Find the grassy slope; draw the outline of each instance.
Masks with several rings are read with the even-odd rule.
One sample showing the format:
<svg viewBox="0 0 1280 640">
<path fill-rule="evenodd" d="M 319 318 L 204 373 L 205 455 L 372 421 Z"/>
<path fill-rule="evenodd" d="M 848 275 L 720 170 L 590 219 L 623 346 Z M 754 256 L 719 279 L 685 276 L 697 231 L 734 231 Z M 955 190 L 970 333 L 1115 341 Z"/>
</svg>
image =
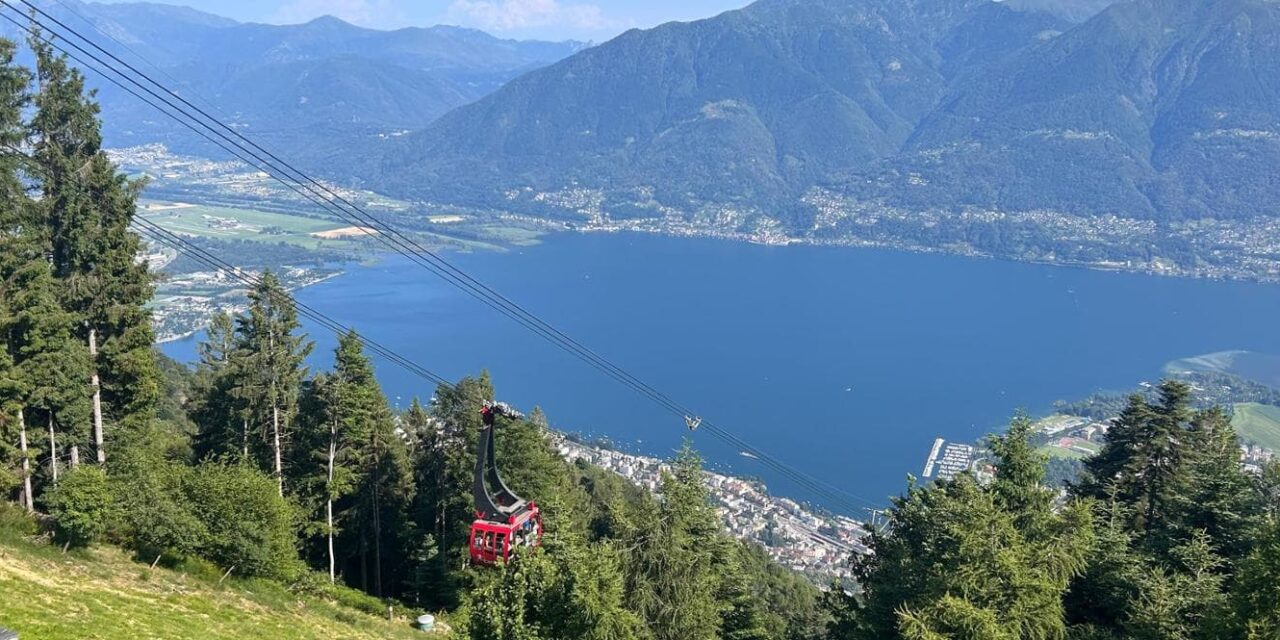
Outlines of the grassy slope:
<svg viewBox="0 0 1280 640">
<path fill-rule="evenodd" d="M 64 555 L 57 549 L 0 536 L 0 625 L 20 632 L 22 639 L 61 640 L 83 639 L 118 640 L 165 638 L 235 639 L 268 638 L 275 640 L 327 639 L 420 638 L 439 637 L 411 629 L 407 620 L 391 622 L 318 599 L 299 597 L 271 582 L 228 580 L 225 584 L 160 568 L 153 571 L 129 559 L 122 551 L 107 547 Z"/>
<path fill-rule="evenodd" d="M 1280 407 L 1251 403 L 1239 403 L 1234 405 L 1234 416 L 1232 422 L 1242 440 L 1251 443 L 1255 443 L 1267 448 L 1280 450 Z"/>
</svg>

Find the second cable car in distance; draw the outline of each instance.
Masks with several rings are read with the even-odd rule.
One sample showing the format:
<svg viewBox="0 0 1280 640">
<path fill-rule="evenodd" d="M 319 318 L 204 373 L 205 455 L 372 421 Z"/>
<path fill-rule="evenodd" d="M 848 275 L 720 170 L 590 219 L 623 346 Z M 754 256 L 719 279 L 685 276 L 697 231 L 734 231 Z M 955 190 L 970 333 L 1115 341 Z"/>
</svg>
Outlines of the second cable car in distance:
<svg viewBox="0 0 1280 640">
<path fill-rule="evenodd" d="M 537 504 L 519 497 L 505 485 L 498 470 L 496 459 L 494 433 L 498 418 L 519 419 L 524 416 L 505 403 L 486 402 L 481 409 L 482 423 L 473 482 L 476 517 L 470 530 L 470 557 L 473 564 L 488 566 L 510 561 L 516 550 L 522 547 L 533 548 L 540 545 L 543 531 L 541 517 Z"/>
</svg>

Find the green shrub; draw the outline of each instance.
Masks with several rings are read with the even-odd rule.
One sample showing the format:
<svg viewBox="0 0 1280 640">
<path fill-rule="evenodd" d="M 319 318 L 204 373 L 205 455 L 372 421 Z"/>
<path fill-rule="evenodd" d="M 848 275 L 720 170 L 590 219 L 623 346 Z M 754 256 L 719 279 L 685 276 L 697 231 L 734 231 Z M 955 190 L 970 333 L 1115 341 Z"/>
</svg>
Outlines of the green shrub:
<svg viewBox="0 0 1280 640">
<path fill-rule="evenodd" d="M 38 530 L 38 524 L 32 516 L 26 513 L 25 509 L 17 504 L 4 501 L 0 501 L 0 533 L 23 537 L 35 535 Z"/>
<path fill-rule="evenodd" d="M 112 479 L 115 494 L 119 497 L 122 529 L 121 536 L 125 545 L 138 553 L 139 557 L 149 562 L 158 555 L 168 552 L 180 556 L 186 556 L 197 552 L 204 546 L 208 533 L 202 521 L 197 516 L 183 491 L 190 469 L 161 459 L 149 463 L 129 464 L 125 469 L 116 469 Z"/>
<path fill-rule="evenodd" d="M 82 465 L 70 471 L 53 489 L 46 494 L 44 502 L 54 522 L 55 539 L 72 547 L 84 547 L 99 539 L 108 530 L 116 515 L 116 505 L 107 476 L 101 467 Z"/>
<path fill-rule="evenodd" d="M 257 470 L 243 465 L 208 463 L 196 467 L 188 476 L 185 483 L 185 491 L 195 516 L 202 524 L 206 534 L 199 554 L 223 567 L 234 568 L 233 575 L 244 577 L 259 576 L 289 581 L 300 574 L 302 565 L 296 549 L 296 516 L 294 508 L 279 495 L 275 481 Z"/>
<path fill-rule="evenodd" d="M 172 566 L 173 570 L 199 580 L 210 582 L 217 582 L 221 577 L 224 570 L 220 570 L 217 566 L 208 560 L 195 556 L 189 556 L 183 558 Z"/>
</svg>

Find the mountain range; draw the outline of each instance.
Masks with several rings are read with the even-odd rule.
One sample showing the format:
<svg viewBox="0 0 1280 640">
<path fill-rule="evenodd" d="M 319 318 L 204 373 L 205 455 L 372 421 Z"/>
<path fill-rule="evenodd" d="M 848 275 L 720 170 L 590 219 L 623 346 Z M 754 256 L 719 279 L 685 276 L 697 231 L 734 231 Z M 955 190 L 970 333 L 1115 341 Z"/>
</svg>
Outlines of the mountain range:
<svg viewBox="0 0 1280 640">
<path fill-rule="evenodd" d="M 482 99 L 447 113 L 424 129 L 378 149 L 376 157 L 355 167 L 367 182 L 400 195 L 563 217 L 674 218 L 740 227 L 766 219 L 793 234 L 812 233 L 819 226 L 813 193 L 833 194 L 844 202 L 909 211 L 937 210 L 1052 211 L 1074 216 L 1117 216 L 1159 221 L 1280 215 L 1280 179 L 1259 167 L 1276 167 L 1280 155 L 1280 4 L 1270 0 L 1130 0 L 1118 3 L 1038 0 L 762 0 L 709 19 L 634 31 L 519 77 Z"/>
<path fill-rule="evenodd" d="M 477 30 L 446 26 L 380 31 L 358 27 L 328 16 L 298 26 L 243 23 L 183 7 L 149 3 L 87 3 L 76 0 L 47 0 L 41 8 L 230 123 L 294 156 L 308 157 L 312 149 L 336 149 L 423 127 L 449 110 L 478 99 L 525 72 L 556 61 L 584 48 L 585 43 L 502 40 Z M 115 146 L 164 141 L 179 150 L 208 154 L 209 146 L 91 72 L 88 81 L 99 90 L 106 141 Z M 17 28 L 6 24 L 5 35 L 14 36 Z"/>
</svg>

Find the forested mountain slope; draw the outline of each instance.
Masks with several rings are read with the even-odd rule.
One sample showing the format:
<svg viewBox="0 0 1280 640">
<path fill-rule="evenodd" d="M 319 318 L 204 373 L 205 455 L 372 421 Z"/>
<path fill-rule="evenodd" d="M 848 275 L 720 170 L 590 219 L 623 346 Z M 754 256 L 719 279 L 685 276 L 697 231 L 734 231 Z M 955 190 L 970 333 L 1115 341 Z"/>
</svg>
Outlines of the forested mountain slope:
<svg viewBox="0 0 1280 640">
<path fill-rule="evenodd" d="M 379 184 L 431 198 L 470 197 L 501 204 L 506 188 L 530 187 L 539 192 L 574 185 L 605 188 L 612 204 L 644 200 L 651 193 L 658 201 L 679 206 L 702 201 L 784 205 L 817 180 L 836 171 L 863 167 L 898 150 L 958 79 L 1035 41 L 1037 34 L 1067 25 L 1046 13 L 1017 11 L 981 0 L 936 0 L 908 3 L 872 0 L 766 0 L 710 19 L 631 32 L 544 69 L 525 75 L 479 103 L 453 112 L 388 152 Z"/>
<path fill-rule="evenodd" d="M 421 128 L 448 110 L 475 100 L 522 73 L 560 59 L 584 47 L 582 43 L 503 40 L 475 30 L 443 26 L 382 31 L 361 28 L 327 16 L 298 26 L 242 23 L 178 6 L 150 3 L 89 3 L 76 0 L 46 1 L 41 8 L 70 27 L 76 29 L 211 112 L 297 160 L 308 161 L 345 146 L 371 144 L 398 131 Z M 210 155 L 217 151 L 115 86 L 90 73 L 90 86 L 99 87 L 107 142 L 111 147 L 165 141 L 176 149 Z M 5 22 L 0 32 L 12 36 L 18 30 Z M 217 108 L 198 98 L 207 97 Z"/>
<path fill-rule="evenodd" d="M 413 196 L 571 217 L 589 211 L 613 217 L 682 218 L 729 228 L 749 227 L 753 218 L 775 217 L 793 237 L 813 233 L 821 208 L 803 200 L 815 187 L 860 206 L 902 207 L 904 214 L 935 209 L 1052 210 L 1066 215 L 1167 219 L 1276 215 L 1280 184 L 1261 169 L 1280 161 L 1280 96 L 1273 78 L 1280 77 L 1280 4 L 1263 0 L 1130 0 L 1103 8 L 1107 3 L 986 2 L 979 0 L 762 0 L 746 8 L 701 21 L 633 32 L 528 75 L 388 147 L 365 177 L 371 183 Z M 726 207 L 743 214 L 729 217 L 697 214 Z"/>
</svg>

